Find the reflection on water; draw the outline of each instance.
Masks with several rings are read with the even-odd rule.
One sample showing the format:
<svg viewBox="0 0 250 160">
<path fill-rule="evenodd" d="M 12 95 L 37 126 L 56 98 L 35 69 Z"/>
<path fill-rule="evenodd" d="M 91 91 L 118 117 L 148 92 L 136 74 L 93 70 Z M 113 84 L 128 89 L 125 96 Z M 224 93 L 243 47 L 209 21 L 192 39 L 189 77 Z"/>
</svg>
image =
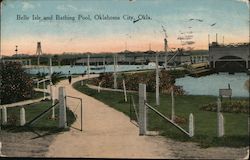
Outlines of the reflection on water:
<svg viewBox="0 0 250 160">
<path fill-rule="evenodd" d="M 232 96 L 235 97 L 248 97 L 249 95 L 248 91 L 244 88 L 244 85 L 245 81 L 249 79 L 249 76 L 245 73 L 235 73 L 234 75 L 230 75 L 226 73 L 221 73 L 219 74 L 214 74 L 203 77 L 196 78 L 188 76 L 181 78 L 176 79 L 176 85 L 184 86 L 183 87 L 183 89 L 190 95 L 211 95 L 218 96 L 219 94 L 219 89 L 224 88 L 228 88 L 229 83 L 232 90 Z"/>
</svg>

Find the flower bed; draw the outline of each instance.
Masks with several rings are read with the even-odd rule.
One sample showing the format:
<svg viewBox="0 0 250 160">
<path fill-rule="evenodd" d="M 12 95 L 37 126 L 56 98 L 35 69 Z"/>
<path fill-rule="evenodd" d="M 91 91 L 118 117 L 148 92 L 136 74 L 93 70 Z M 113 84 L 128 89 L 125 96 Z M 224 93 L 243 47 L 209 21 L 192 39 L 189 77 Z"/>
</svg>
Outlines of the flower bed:
<svg viewBox="0 0 250 160">
<path fill-rule="evenodd" d="M 249 105 L 248 101 L 244 100 L 238 100 L 236 101 L 231 101 L 233 102 L 225 101 L 227 102 L 222 102 L 221 108 L 221 112 L 236 113 L 249 113 Z M 216 112 L 217 112 L 217 104 L 215 103 L 209 103 L 211 104 L 207 104 L 201 107 L 201 110 Z"/>
</svg>

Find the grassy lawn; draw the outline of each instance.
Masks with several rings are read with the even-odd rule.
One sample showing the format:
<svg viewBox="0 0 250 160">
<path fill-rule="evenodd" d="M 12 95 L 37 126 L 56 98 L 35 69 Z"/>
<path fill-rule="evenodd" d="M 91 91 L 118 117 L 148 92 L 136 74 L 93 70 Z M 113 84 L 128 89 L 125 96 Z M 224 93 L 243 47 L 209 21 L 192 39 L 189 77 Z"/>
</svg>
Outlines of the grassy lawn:
<svg viewBox="0 0 250 160">
<path fill-rule="evenodd" d="M 216 103 L 217 97 L 213 96 L 193 96 L 186 95 L 182 96 L 175 97 L 175 112 L 177 116 L 183 118 L 187 120 L 186 122 L 179 125 L 188 130 L 188 117 L 190 113 L 193 113 L 195 122 L 195 136 L 191 138 L 181 132 L 168 122 L 157 115 L 153 111 L 149 110 L 148 115 L 148 130 L 155 131 L 160 131 L 160 135 L 170 138 L 181 141 L 189 141 L 198 142 L 200 146 L 205 147 L 220 146 L 237 147 L 241 147 L 248 146 L 248 142 L 249 138 L 248 133 L 248 115 L 243 113 L 223 113 L 225 122 L 225 136 L 221 138 L 216 138 L 217 118 L 216 120 L 217 115 L 216 112 L 210 112 L 201 110 L 202 105 L 214 102 Z M 79 82 L 73 84 L 74 88 L 88 95 L 93 97 L 118 110 L 129 116 L 130 114 L 130 102 L 125 103 L 123 93 L 117 92 L 115 94 L 109 91 L 102 91 L 99 93 L 95 90 L 91 89 L 86 86 L 81 86 Z M 160 94 L 160 106 L 156 107 L 155 108 L 168 117 L 171 117 L 171 99 L 170 95 L 166 95 Z M 155 102 L 155 93 L 147 93 L 147 99 L 148 103 L 154 106 Z M 135 103 L 138 107 L 138 93 L 129 94 L 134 97 Z"/>
<path fill-rule="evenodd" d="M 52 111 L 50 111 L 47 113 L 40 119 L 32 125 L 32 129 L 40 130 L 45 131 L 49 131 L 58 130 L 58 126 L 59 122 L 58 117 L 59 111 L 59 107 L 58 104 L 56 108 L 55 106 L 55 117 L 57 117 L 53 120 L 50 118 L 52 113 Z M 24 106 L 25 110 L 26 118 L 26 123 L 33 119 L 38 115 L 47 109 L 51 106 L 51 101 L 41 101 L 41 102 L 28 105 Z M 21 128 L 25 129 L 25 127 L 21 127 L 19 126 L 20 122 L 20 107 L 10 107 L 12 108 L 7 108 L 8 118 L 8 124 L 2 128 L 6 129 L 17 129 L 17 128 L 21 129 Z M 67 116 L 68 126 L 69 126 L 75 121 L 75 117 L 73 113 L 69 110 L 67 108 Z"/>
</svg>

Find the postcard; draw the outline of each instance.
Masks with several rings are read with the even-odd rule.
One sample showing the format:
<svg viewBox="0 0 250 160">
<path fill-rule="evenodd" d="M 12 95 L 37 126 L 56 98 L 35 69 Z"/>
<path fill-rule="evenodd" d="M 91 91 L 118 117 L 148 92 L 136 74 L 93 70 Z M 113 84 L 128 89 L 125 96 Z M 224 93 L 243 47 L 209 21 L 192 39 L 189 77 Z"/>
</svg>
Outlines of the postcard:
<svg viewBox="0 0 250 160">
<path fill-rule="evenodd" d="M 249 159 L 249 149 L 250 64 L 249 39 L 249 0 L 243 0 L 59 0 L 1 0 L 0 71 L 0 157 L 11 158 L 27 157 L 54 158 L 122 158 L 131 159 L 135 158 L 192 159 Z"/>
</svg>

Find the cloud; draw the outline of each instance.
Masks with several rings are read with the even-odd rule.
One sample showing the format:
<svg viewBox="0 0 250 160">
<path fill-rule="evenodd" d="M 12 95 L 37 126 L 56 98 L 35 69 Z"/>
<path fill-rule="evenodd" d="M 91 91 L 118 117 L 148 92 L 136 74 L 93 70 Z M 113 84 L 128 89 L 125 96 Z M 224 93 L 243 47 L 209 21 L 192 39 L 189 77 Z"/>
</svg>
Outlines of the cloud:
<svg viewBox="0 0 250 160">
<path fill-rule="evenodd" d="M 75 6 L 71 5 L 60 5 L 55 8 L 58 10 L 64 11 L 73 10 L 77 10 L 77 8 Z"/>
<path fill-rule="evenodd" d="M 22 2 L 22 11 L 25 11 L 30 9 L 34 9 L 35 7 L 35 6 L 28 2 Z"/>
<path fill-rule="evenodd" d="M 249 9 L 249 0 L 238 0 L 236 1 L 241 2 L 246 3 L 246 4 L 248 7 Z"/>
<path fill-rule="evenodd" d="M 55 8 L 60 11 L 66 11 L 64 12 L 68 11 L 72 11 L 85 12 L 90 12 L 93 10 L 90 8 L 84 8 L 86 7 L 82 8 L 78 8 L 72 5 L 68 4 L 67 5 L 63 4 L 65 5 L 59 5 Z"/>
</svg>

